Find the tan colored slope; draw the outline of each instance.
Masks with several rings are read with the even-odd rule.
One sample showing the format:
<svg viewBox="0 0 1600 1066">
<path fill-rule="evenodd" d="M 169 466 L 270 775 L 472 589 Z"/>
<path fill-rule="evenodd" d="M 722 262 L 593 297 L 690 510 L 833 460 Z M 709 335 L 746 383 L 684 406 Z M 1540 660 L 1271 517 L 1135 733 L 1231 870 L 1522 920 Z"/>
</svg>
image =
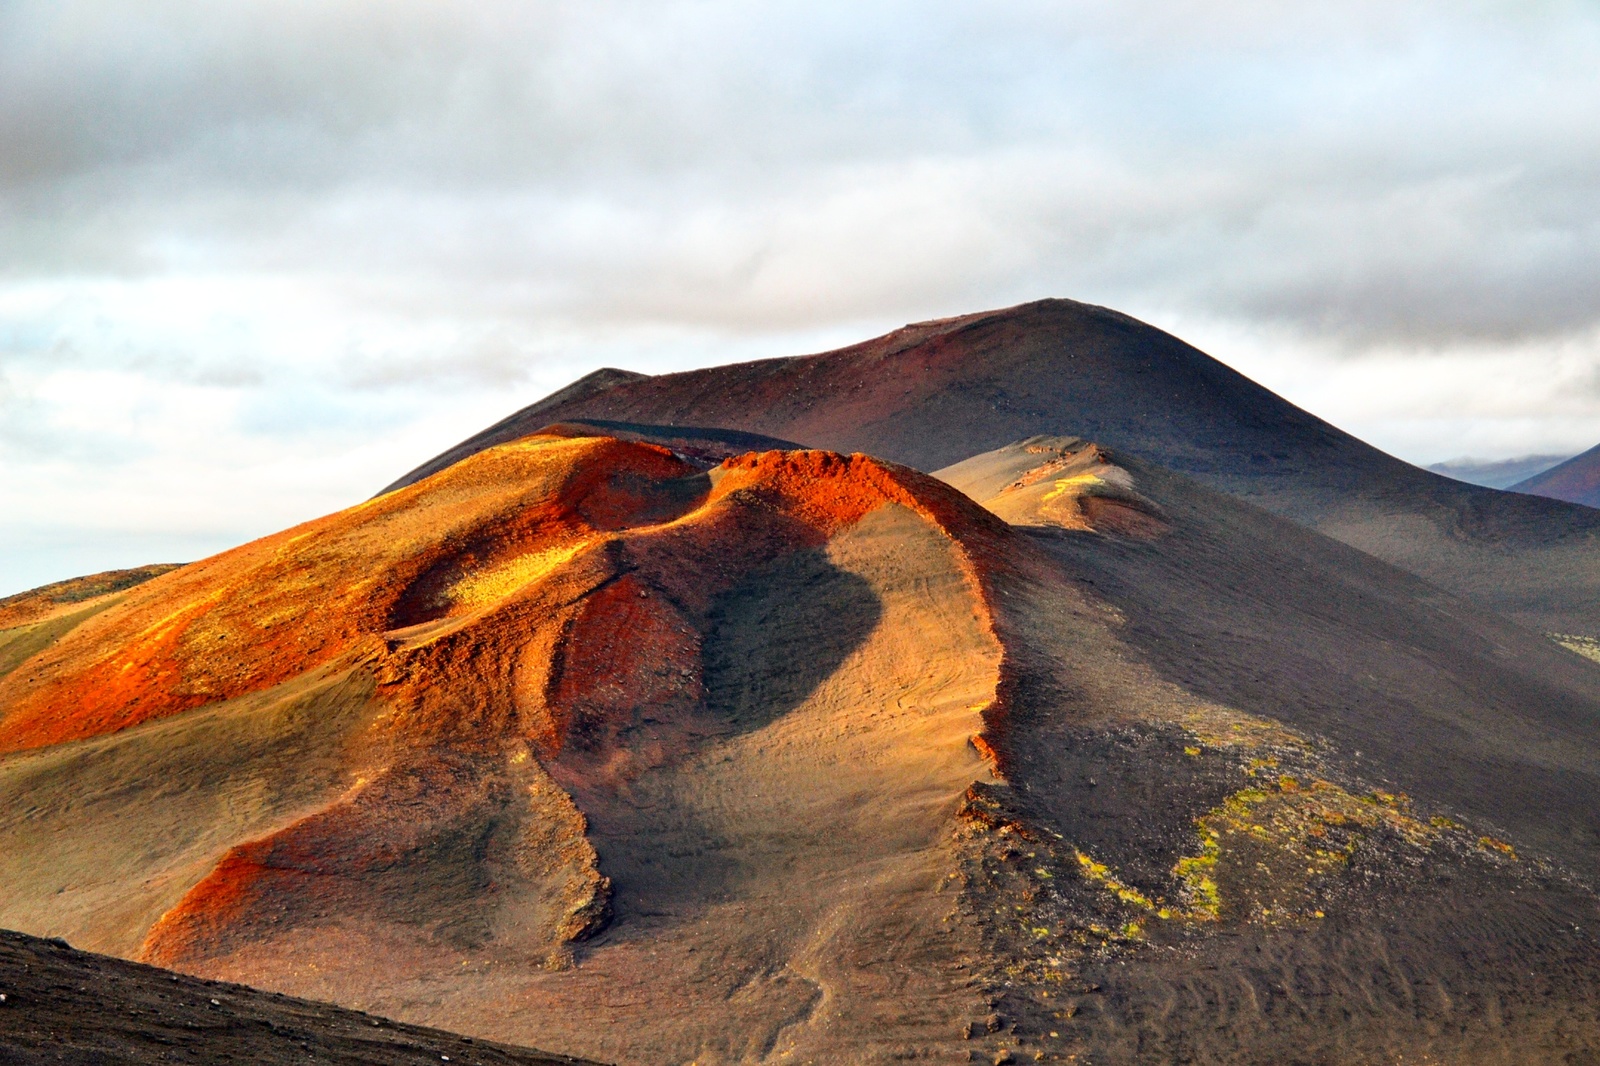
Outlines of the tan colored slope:
<svg viewBox="0 0 1600 1066">
<path fill-rule="evenodd" d="M 1141 538 L 1158 537 L 1169 528 L 1160 507 L 1136 490 L 1133 477 L 1093 443 L 1074 438 L 1037 436 L 1000 450 L 984 453 L 939 471 L 937 475 L 960 489 L 1012 525 L 1116 534 Z"/>
</svg>

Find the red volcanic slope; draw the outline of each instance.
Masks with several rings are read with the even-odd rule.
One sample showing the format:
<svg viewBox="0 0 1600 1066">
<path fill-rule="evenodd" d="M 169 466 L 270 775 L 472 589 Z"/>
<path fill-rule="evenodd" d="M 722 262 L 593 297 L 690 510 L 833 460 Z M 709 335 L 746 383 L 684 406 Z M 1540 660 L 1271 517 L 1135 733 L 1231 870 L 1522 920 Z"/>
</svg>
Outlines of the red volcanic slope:
<svg viewBox="0 0 1600 1066">
<path fill-rule="evenodd" d="M 930 471 L 1036 434 L 1075 435 L 1184 473 L 1365 550 L 1497 610 L 1542 627 L 1588 632 L 1600 607 L 1600 580 L 1587 560 L 1600 549 L 1600 515 L 1562 502 L 1473 486 L 1434 474 L 1391 457 L 1289 403 L 1177 338 L 1114 311 L 1065 300 L 1045 300 L 1003 310 L 915 324 L 863 343 L 818 355 L 764 360 L 653 377 L 603 370 L 464 441 L 390 486 L 406 485 L 478 449 L 511 439 L 557 419 L 598 418 L 671 425 L 726 426 L 841 451 L 861 451 Z"/>
<path fill-rule="evenodd" d="M 233 848 L 147 932 L 142 956 L 169 966 L 190 963 L 323 914 L 379 912 L 401 868 L 434 850 L 467 847 L 489 821 L 519 821 L 556 903 L 542 933 L 551 944 L 579 938 L 603 921 L 608 890 L 578 811 L 556 781 L 599 787 L 677 758 L 719 727 L 702 708 L 700 644 L 714 598 L 775 557 L 817 545 L 888 504 L 917 513 L 971 553 L 1009 535 L 1003 524 L 938 480 L 864 457 L 815 452 L 752 452 L 707 472 L 664 447 L 604 437 L 545 434 L 477 454 L 436 478 L 170 573 L 139 587 L 0 680 L 0 755 L 106 736 L 212 704 L 263 694 L 311 676 L 356 671 L 374 678 L 380 715 L 348 745 L 352 784 L 325 806 Z M 981 573 L 968 570 L 980 598 Z"/>
<path fill-rule="evenodd" d="M 1536 475 L 1511 486 L 1511 491 L 1561 500 L 1600 509 L 1600 445 Z"/>
</svg>

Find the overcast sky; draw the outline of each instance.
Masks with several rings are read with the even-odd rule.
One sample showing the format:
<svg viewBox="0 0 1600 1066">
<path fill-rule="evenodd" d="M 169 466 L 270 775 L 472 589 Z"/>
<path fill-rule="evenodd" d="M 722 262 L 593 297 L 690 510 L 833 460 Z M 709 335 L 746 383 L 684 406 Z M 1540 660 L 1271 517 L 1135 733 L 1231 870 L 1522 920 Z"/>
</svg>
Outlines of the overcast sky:
<svg viewBox="0 0 1600 1066">
<path fill-rule="evenodd" d="M 1574 2 L 1207 2 L 739 3 L 336 0 L 208 3 L 0 0 L 0 595 L 79 572 L 199 556 L 349 504 L 485 424 L 602 364 L 653 372 L 829 348 L 918 320 L 1060 295 L 1109 305 L 1173 331 L 1305 407 L 1411 461 L 1578 451 L 1600 442 L 1600 3 Z"/>
</svg>

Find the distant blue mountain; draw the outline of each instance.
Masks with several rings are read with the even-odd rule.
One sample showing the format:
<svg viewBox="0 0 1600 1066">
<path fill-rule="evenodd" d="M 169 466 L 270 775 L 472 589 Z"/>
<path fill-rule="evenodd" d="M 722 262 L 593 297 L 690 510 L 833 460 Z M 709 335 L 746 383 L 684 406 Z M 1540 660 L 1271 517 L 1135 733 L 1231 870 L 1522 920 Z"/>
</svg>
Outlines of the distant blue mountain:
<svg viewBox="0 0 1600 1066">
<path fill-rule="evenodd" d="M 1459 481 L 1492 488 L 1504 489 L 1562 463 L 1571 457 L 1564 455 L 1530 455 L 1506 460 L 1488 460 L 1462 457 L 1431 465 L 1426 469 Z"/>
</svg>

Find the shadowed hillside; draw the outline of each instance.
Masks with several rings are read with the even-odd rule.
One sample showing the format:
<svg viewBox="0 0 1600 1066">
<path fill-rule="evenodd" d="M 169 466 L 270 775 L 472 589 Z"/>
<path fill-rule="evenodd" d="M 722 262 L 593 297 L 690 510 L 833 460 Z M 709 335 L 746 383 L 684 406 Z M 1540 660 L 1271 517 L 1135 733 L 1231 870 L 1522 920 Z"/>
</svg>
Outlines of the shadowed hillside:
<svg viewBox="0 0 1600 1066">
<path fill-rule="evenodd" d="M 201 980 L 100 955 L 77 951 L 62 943 L 0 931 L 0 1062 L 8 1066 L 106 1066 L 143 1066 L 166 1062 L 246 1062 L 263 1066 L 317 1062 L 348 1066 L 406 1066 L 450 1062 L 465 1066 L 584 1066 L 580 1060 L 484 1042 L 345 1010 L 326 1004 L 285 998 L 245 987 Z"/>
<path fill-rule="evenodd" d="M 1172 474 L 1071 438 L 1032 438 L 938 472 L 1026 533 L 1079 604 L 1108 623 L 1097 641 L 1085 626 L 1063 626 L 1062 590 L 1043 580 L 1011 593 L 1007 647 L 1016 649 L 1002 765 L 1009 790 L 984 793 L 984 824 L 1009 826 L 1027 842 L 976 874 L 1027 915 L 1021 930 L 997 919 L 995 941 L 1035 960 L 1005 992 L 1006 1009 L 1043 1027 L 1067 1015 L 1090 1062 L 1578 1062 L 1600 1050 L 1593 979 L 1599 909 L 1588 887 L 1600 872 L 1600 670 L 1584 659 L 1359 552 Z M 1041 895 L 1027 868 L 1061 853 L 1115 900 L 1097 923 L 1114 949 L 1088 953 L 1062 982 L 1044 929 L 1083 904 L 1058 885 Z"/>
<path fill-rule="evenodd" d="M 1114 311 L 1063 300 L 1046 300 L 1009 309 L 908 326 L 881 338 L 822 355 L 768 360 L 653 377 L 600 373 L 493 426 L 397 482 L 403 485 L 479 448 L 520 436 L 556 419 L 601 418 L 650 423 L 732 427 L 841 451 L 864 451 L 928 471 L 1037 433 L 1079 435 L 1183 473 L 1312 527 L 1542 630 L 1600 635 L 1600 513 L 1560 502 L 1486 489 L 1438 476 L 1386 455 L 1292 405 L 1178 339 Z"/>
</svg>

